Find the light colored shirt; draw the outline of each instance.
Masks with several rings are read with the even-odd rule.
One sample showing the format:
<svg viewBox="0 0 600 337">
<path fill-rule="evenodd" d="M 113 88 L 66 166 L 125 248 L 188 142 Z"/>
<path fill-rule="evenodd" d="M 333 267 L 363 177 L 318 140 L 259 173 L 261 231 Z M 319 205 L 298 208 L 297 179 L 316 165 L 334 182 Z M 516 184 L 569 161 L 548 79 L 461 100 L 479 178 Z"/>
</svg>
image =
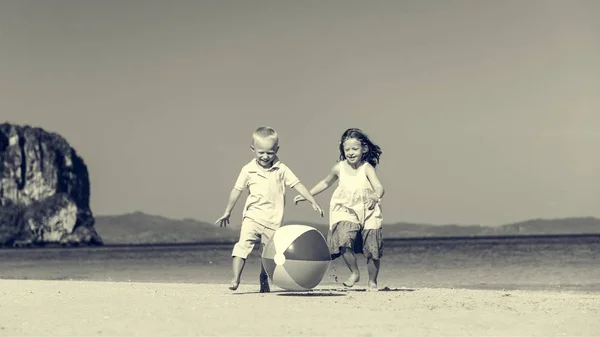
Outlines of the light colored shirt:
<svg viewBox="0 0 600 337">
<path fill-rule="evenodd" d="M 272 229 L 276 229 L 280 227 L 283 221 L 286 187 L 292 188 L 300 182 L 296 175 L 284 164 L 276 158 L 271 168 L 266 169 L 260 166 L 254 159 L 247 164 L 242 168 L 235 184 L 233 188 L 242 191 L 248 187 L 249 193 L 243 211 L 243 218 L 249 218 L 260 224 Z"/>
<path fill-rule="evenodd" d="M 378 229 L 382 227 L 382 214 L 380 205 L 378 202 L 373 210 L 369 210 L 366 206 L 366 202 L 375 196 L 375 192 L 366 174 L 365 170 L 368 163 L 364 163 L 354 171 L 346 161 L 342 161 L 338 163 L 339 167 L 339 184 L 332 195 L 330 203 L 330 229 L 335 224 L 341 221 L 347 221 L 360 224 L 365 229 Z"/>
</svg>

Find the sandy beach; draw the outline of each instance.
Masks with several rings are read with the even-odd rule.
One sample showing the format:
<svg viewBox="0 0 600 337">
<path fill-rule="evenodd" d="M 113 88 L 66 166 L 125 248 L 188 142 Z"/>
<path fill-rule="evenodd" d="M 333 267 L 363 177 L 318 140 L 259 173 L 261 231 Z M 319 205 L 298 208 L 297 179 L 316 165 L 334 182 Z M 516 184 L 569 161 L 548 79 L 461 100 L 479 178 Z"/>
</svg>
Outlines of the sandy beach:
<svg viewBox="0 0 600 337">
<path fill-rule="evenodd" d="M 272 336 L 291 335 L 314 336 L 550 336 L 600 336 L 600 293 L 443 289 L 394 289 L 372 293 L 363 291 L 361 287 L 348 291 L 339 288 L 319 287 L 310 292 L 300 293 L 283 291 L 275 287 L 270 294 L 258 294 L 256 285 L 241 285 L 237 292 L 231 292 L 222 284 L 143 283 L 15 280 L 0 280 L 0 336 Z"/>
</svg>

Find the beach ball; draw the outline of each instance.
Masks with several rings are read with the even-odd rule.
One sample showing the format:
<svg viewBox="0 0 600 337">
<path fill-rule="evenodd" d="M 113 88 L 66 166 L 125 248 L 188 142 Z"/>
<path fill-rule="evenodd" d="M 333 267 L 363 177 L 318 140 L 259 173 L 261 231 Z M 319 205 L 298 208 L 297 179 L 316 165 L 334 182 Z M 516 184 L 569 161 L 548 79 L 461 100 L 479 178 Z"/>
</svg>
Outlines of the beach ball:
<svg viewBox="0 0 600 337">
<path fill-rule="evenodd" d="M 304 225 L 287 225 L 279 228 L 275 231 L 271 239 L 264 248 L 261 259 L 264 267 L 272 283 L 283 289 L 299 291 L 312 289 L 319 284 L 327 271 L 331 262 L 331 258 L 325 238 L 317 229 Z"/>
</svg>

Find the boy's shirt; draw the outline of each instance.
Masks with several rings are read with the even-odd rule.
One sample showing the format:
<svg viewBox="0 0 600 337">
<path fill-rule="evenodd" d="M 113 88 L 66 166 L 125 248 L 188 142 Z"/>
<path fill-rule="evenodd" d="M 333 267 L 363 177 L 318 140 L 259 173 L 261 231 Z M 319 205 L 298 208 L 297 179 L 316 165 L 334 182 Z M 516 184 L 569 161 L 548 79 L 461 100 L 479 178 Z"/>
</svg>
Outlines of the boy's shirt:
<svg viewBox="0 0 600 337">
<path fill-rule="evenodd" d="M 300 182 L 296 175 L 284 164 L 277 157 L 273 163 L 272 167 L 268 169 L 263 168 L 253 159 L 242 168 L 235 184 L 234 188 L 241 191 L 248 187 L 249 193 L 245 205 L 243 213 L 243 218 L 249 218 L 260 224 L 275 230 L 282 225 L 285 205 L 285 197 L 286 187 L 292 188 Z"/>
</svg>

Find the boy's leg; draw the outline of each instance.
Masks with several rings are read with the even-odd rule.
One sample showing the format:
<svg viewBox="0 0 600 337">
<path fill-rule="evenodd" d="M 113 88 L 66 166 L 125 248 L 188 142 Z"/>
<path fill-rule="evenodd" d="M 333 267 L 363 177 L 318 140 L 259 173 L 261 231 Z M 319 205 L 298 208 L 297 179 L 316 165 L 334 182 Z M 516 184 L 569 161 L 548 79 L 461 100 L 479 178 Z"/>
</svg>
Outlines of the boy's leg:
<svg viewBox="0 0 600 337">
<path fill-rule="evenodd" d="M 259 277 L 260 289 L 260 293 L 269 293 L 270 291 L 269 281 L 269 277 L 265 269 L 261 258 L 261 269 Z M 266 246 L 272 238 L 274 233 L 274 230 L 264 227 L 261 234 L 261 257 Z"/>
<path fill-rule="evenodd" d="M 269 293 L 270 291 L 269 279 L 268 274 L 267 275 L 261 260 L 261 271 L 259 277 L 260 288 L 259 292 L 262 293 Z"/>
<path fill-rule="evenodd" d="M 245 258 L 242 258 L 238 256 L 233 256 L 233 264 L 232 262 L 233 270 L 233 276 L 229 289 L 232 290 L 236 290 L 239 286 L 240 281 L 242 272 L 245 265 Z"/>
<path fill-rule="evenodd" d="M 245 265 L 245 262 L 248 256 L 252 251 L 256 242 L 259 240 L 259 234 L 256 227 L 253 222 L 244 220 L 241 225 L 239 241 L 235 245 L 232 253 L 233 277 L 231 281 L 230 289 L 235 291 L 238 287 L 240 282 L 243 269 Z"/>
</svg>

